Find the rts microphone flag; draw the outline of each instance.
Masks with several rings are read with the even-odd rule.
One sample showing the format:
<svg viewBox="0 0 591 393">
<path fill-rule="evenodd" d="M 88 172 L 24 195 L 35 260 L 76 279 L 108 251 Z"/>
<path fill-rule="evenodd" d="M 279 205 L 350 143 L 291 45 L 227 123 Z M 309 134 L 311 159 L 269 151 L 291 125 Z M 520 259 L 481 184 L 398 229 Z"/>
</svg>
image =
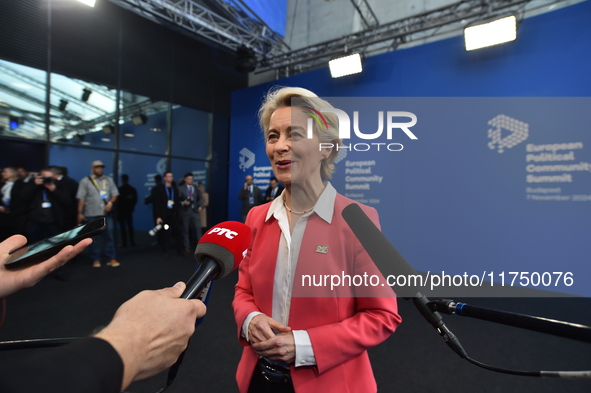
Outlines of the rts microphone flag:
<svg viewBox="0 0 591 393">
<path fill-rule="evenodd" d="M 227 221 L 216 225 L 204 234 L 197 245 L 195 252 L 195 257 L 200 266 L 187 283 L 186 289 L 180 298 L 189 299 L 196 298 L 201 292 L 207 283 L 213 279 L 218 279 L 224 277 L 236 269 L 246 255 L 251 243 L 251 231 L 249 227 L 242 223 L 234 221 Z"/>
</svg>

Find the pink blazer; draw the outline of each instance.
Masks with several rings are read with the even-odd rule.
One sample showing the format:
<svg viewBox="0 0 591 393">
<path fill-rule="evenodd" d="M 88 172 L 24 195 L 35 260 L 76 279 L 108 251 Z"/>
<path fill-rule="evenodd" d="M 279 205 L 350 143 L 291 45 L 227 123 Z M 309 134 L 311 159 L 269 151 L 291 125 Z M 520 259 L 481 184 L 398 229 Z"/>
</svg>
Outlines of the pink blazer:
<svg viewBox="0 0 591 393">
<path fill-rule="evenodd" d="M 317 366 L 290 367 L 294 388 L 297 393 L 314 393 L 326 391 L 353 392 L 376 392 L 377 388 L 366 349 L 382 342 L 392 334 L 401 321 L 397 308 L 396 298 L 387 294 L 383 297 L 344 297 L 324 288 L 321 297 L 311 297 L 299 283 L 303 274 L 332 274 L 343 271 L 375 274 L 377 269 L 342 217 L 341 212 L 348 205 L 355 202 L 337 193 L 332 224 L 328 223 L 315 214 L 310 215 L 302 242 L 294 279 L 294 286 L 288 325 L 294 330 L 307 330 L 315 354 Z M 244 347 L 236 376 L 240 392 L 247 392 L 258 358 L 248 343 L 241 335 L 242 324 L 250 312 L 259 311 L 271 317 L 274 274 L 281 231 L 274 217 L 264 222 L 270 203 L 252 208 L 245 223 L 252 229 L 252 246 L 240 267 L 233 305 L 239 340 Z M 379 225 L 377 212 L 373 208 L 360 205 L 375 224 Z M 328 246 L 327 253 L 317 253 L 317 245 Z"/>
</svg>

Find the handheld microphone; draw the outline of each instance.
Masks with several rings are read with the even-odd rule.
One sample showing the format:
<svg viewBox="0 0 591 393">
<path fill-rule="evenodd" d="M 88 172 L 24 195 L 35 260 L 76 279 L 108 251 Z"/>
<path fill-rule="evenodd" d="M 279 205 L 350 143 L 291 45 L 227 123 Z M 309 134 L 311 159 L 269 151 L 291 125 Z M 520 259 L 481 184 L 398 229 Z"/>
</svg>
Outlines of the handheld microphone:
<svg viewBox="0 0 591 393">
<path fill-rule="evenodd" d="M 234 221 L 227 221 L 216 225 L 210 229 L 207 233 L 202 236 L 195 250 L 195 258 L 199 264 L 199 267 L 187 282 L 185 290 L 181 296 L 184 299 L 192 299 L 196 298 L 210 281 L 224 277 L 233 271 L 245 257 L 251 242 L 251 231 L 249 227 L 242 223 Z"/>
<path fill-rule="evenodd" d="M 374 224 L 361 209 L 358 204 L 353 203 L 343 209 L 342 216 L 384 277 L 403 275 L 410 277 L 419 275 L 378 228 Z M 420 293 L 415 286 L 393 288 L 398 295 L 411 300 L 420 313 L 437 331 L 447 344 L 462 358 L 466 358 L 467 354 L 458 339 L 445 325 L 439 312 L 432 310 L 428 305 L 429 299 Z"/>
<path fill-rule="evenodd" d="M 186 299 L 197 299 L 205 287 L 212 281 L 226 276 L 239 266 L 246 255 L 251 243 L 251 231 L 249 227 L 242 223 L 234 221 L 227 221 L 218 224 L 213 227 L 205 234 L 201 238 L 195 250 L 195 259 L 200 263 L 199 267 L 187 282 L 185 291 L 179 298 Z M 181 354 L 174 365 L 169 370 L 167 381 L 167 387 L 173 383 L 184 358 L 185 350 Z M 209 293 L 202 297 L 207 301 Z"/>
</svg>

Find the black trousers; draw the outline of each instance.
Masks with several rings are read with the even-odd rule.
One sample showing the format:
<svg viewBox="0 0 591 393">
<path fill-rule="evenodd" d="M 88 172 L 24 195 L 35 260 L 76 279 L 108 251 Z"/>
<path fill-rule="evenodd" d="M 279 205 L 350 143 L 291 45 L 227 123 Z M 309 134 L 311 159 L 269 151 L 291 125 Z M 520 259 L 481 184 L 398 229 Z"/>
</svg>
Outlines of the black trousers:
<svg viewBox="0 0 591 393">
<path fill-rule="evenodd" d="M 280 383 L 268 381 L 262 374 L 258 364 L 255 367 L 249 388 L 248 393 L 295 393 L 292 383 Z"/>
<path fill-rule="evenodd" d="M 163 228 L 158 232 L 158 241 L 161 247 L 162 253 L 167 253 L 169 246 L 170 238 L 173 237 L 175 242 L 175 246 L 179 252 L 182 246 L 180 241 L 179 224 L 178 217 L 174 213 L 173 209 L 168 209 L 162 217 L 163 223 L 163 227 L 166 223 L 169 227 L 167 231 Z"/>
<path fill-rule="evenodd" d="M 121 238 L 123 247 L 127 247 L 128 243 L 127 238 L 129 237 L 130 242 L 131 246 L 135 246 L 134 232 L 133 221 L 133 216 L 131 212 L 127 211 L 126 212 L 118 211 L 118 222 L 119 222 Z"/>
</svg>

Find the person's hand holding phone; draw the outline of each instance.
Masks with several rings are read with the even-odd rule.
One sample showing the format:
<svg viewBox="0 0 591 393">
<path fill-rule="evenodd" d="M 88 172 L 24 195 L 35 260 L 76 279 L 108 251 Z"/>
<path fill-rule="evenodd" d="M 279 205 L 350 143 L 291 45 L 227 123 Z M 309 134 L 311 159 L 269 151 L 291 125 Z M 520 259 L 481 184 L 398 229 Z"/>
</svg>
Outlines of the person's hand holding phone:
<svg viewBox="0 0 591 393">
<path fill-rule="evenodd" d="M 33 286 L 49 273 L 66 263 L 70 259 L 77 255 L 92 243 L 92 239 L 88 238 L 82 240 L 73 246 L 66 246 L 57 254 L 43 262 L 22 270 L 12 271 L 6 269 L 5 264 L 8 260 L 11 252 L 22 247 L 27 243 L 27 239 L 21 235 L 14 235 L 0 243 L 0 298 L 3 298 L 21 289 Z"/>
</svg>

